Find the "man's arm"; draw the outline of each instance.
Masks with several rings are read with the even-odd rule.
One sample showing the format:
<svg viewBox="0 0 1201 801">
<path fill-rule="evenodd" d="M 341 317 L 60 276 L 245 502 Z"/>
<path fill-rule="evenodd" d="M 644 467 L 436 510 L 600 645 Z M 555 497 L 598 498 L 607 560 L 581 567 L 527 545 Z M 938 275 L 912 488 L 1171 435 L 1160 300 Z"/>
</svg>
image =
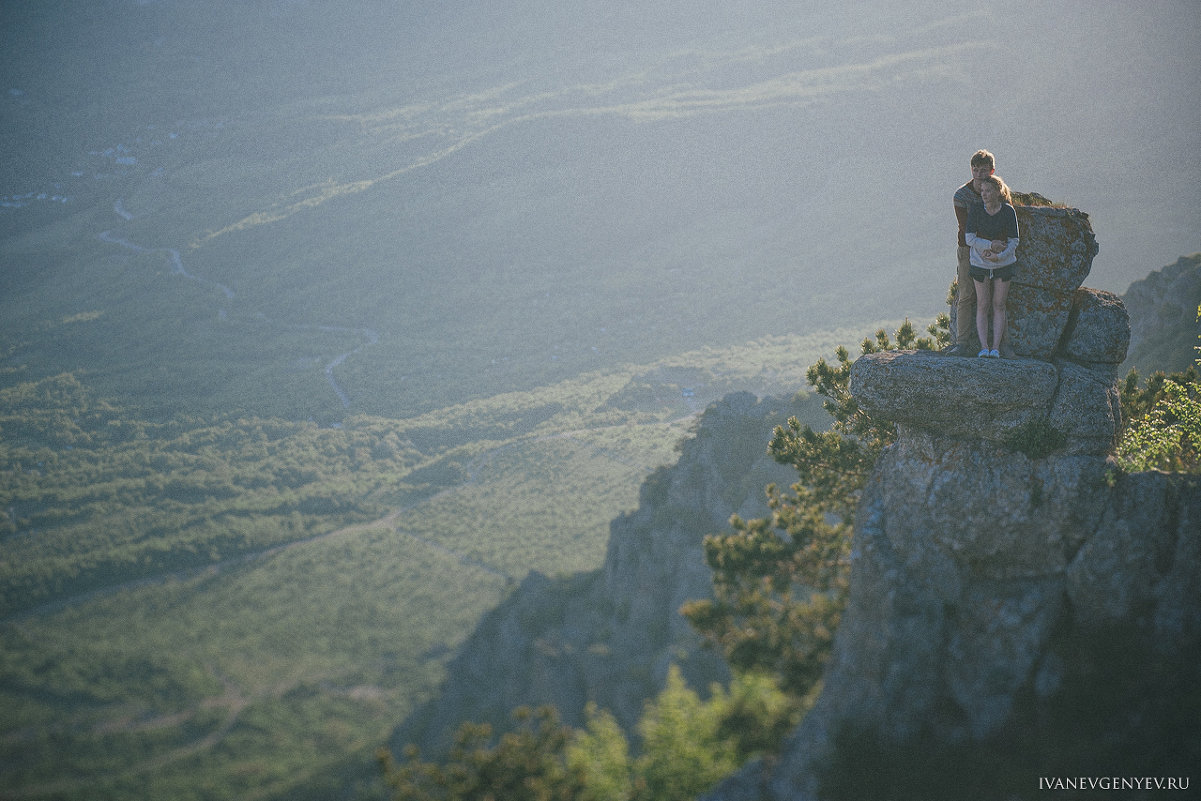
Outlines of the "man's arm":
<svg viewBox="0 0 1201 801">
<path fill-rule="evenodd" d="M 959 244 L 961 246 L 967 246 L 964 237 L 965 229 L 967 221 L 969 208 L 956 204 L 954 207 L 955 214 L 957 219 Z"/>
</svg>

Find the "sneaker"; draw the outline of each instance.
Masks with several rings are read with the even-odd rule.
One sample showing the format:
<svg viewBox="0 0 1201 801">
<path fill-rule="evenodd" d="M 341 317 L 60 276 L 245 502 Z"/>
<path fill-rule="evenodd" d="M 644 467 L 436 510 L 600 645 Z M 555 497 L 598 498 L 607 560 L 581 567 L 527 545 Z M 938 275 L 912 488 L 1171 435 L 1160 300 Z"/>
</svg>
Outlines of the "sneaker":
<svg viewBox="0 0 1201 801">
<path fill-rule="evenodd" d="M 980 358 L 988 358 L 990 354 L 989 348 L 983 348 L 978 352 L 977 357 Z"/>
<path fill-rule="evenodd" d="M 995 358 L 1000 359 L 1000 354 L 998 350 L 992 349 L 987 354 L 989 358 Z"/>
</svg>

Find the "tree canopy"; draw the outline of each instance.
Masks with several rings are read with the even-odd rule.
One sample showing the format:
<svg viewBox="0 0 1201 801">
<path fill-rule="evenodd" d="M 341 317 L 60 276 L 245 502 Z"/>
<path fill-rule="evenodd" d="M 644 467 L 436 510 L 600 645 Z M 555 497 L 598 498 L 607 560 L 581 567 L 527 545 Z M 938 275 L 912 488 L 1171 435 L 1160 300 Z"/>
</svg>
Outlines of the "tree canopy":
<svg viewBox="0 0 1201 801">
<path fill-rule="evenodd" d="M 767 671 L 779 677 L 783 689 L 799 697 L 808 694 L 820 678 L 846 601 L 851 534 L 860 493 L 881 451 L 896 438 L 894 425 L 870 420 L 848 389 L 852 360 L 846 348 L 838 348 L 834 365 L 821 359 L 808 370 L 808 382 L 822 397 L 833 422 L 831 430 L 819 432 L 793 418 L 775 430 L 768 449 L 774 459 L 795 469 L 799 479 L 786 491 L 773 484 L 767 488 L 770 517 L 747 521 L 733 517 L 732 532 L 706 538 L 705 557 L 713 572 L 715 598 L 690 602 L 681 611 L 708 642 L 722 651 L 732 668 L 739 671 Z M 918 337 L 908 320 L 895 333 L 895 344 L 882 329 L 860 344 L 864 354 L 895 348 L 933 349 L 948 341 L 946 316 L 928 328 L 929 337 Z"/>
</svg>

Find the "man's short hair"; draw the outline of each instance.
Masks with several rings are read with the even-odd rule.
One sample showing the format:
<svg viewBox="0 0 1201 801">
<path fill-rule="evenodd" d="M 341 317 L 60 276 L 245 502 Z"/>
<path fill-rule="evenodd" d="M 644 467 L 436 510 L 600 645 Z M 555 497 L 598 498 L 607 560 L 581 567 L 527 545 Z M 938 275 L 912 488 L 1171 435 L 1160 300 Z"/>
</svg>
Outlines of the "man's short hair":
<svg viewBox="0 0 1201 801">
<path fill-rule="evenodd" d="M 986 165 L 991 169 L 995 169 L 995 159 L 992 153 L 986 150 L 982 149 L 976 152 L 971 158 L 970 165 L 974 168 L 981 165 Z"/>
</svg>

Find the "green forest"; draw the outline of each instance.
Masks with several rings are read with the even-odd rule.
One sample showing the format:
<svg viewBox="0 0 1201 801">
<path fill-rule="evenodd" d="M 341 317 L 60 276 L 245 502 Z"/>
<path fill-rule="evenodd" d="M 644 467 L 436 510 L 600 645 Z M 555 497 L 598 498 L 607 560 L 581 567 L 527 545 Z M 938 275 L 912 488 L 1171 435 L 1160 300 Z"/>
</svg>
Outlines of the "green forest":
<svg viewBox="0 0 1201 801">
<path fill-rule="evenodd" d="M 674 458 L 702 407 L 736 387 L 786 393 L 804 384 L 805 367 L 846 335 L 837 332 L 808 338 L 780 338 L 591 374 L 542 388 L 464 403 L 406 419 L 353 415 L 335 426 L 242 415 L 175 413 L 155 416 L 100 394 L 85 377 L 67 373 L 31 381 L 9 369 L 0 388 L 0 652 L 0 794 L 34 798 L 246 798 L 315 797 L 349 781 L 369 796 L 381 789 L 370 765 L 391 728 L 436 688 L 445 661 L 478 619 L 532 569 L 554 576 L 595 569 L 603 558 L 610 519 L 635 506 L 641 480 Z"/>
</svg>

